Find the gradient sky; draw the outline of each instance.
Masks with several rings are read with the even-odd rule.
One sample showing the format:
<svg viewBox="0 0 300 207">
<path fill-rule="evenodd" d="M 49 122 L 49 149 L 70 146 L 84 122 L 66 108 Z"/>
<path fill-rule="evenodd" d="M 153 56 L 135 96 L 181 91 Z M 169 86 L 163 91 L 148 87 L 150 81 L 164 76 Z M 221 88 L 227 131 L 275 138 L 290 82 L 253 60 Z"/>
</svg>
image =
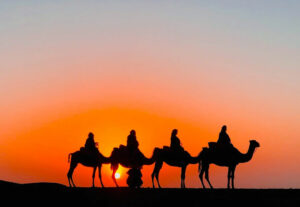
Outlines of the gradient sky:
<svg viewBox="0 0 300 207">
<path fill-rule="evenodd" d="M 222 124 L 226 124 L 233 144 L 243 152 L 247 151 L 250 139 L 256 139 L 261 145 L 250 162 L 239 166 L 236 171 L 236 186 L 246 188 L 300 188 L 300 182 L 300 136 L 300 60 L 300 3 L 296 0 L 266 0 L 154 1 L 0 1 L 0 179 L 24 183 L 46 181 L 67 184 L 66 174 L 68 169 L 67 157 L 68 153 L 78 150 L 84 143 L 89 131 L 93 131 L 100 150 L 104 155 L 109 156 L 113 147 L 126 143 L 126 137 L 131 129 L 136 129 L 141 151 L 149 158 L 154 147 L 169 145 L 171 129 L 178 128 L 183 147 L 195 156 L 211 141 L 216 141 Z M 164 165 L 160 177 L 162 187 L 180 187 L 180 169 Z M 211 182 L 217 187 L 226 187 L 227 168 L 211 166 Z M 90 186 L 92 169 L 80 166 L 75 172 L 74 182 L 82 186 Z M 200 187 L 196 165 L 190 165 L 187 170 L 186 187 Z M 113 186 L 109 165 L 104 165 L 102 172 L 105 186 Z M 143 168 L 143 179 L 145 188 L 151 186 L 150 175 L 154 166 L 148 166 Z M 121 169 L 120 185 L 126 185 L 126 169 Z"/>
</svg>

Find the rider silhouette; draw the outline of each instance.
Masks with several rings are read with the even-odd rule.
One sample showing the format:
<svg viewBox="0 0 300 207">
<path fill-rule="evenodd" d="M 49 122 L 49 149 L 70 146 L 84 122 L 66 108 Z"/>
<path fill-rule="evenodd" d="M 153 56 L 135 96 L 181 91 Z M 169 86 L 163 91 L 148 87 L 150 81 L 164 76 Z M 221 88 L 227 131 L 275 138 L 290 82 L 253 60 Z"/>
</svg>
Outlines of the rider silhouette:
<svg viewBox="0 0 300 207">
<path fill-rule="evenodd" d="M 133 153 L 137 151 L 138 149 L 139 144 L 136 137 L 136 133 L 135 130 L 131 130 L 130 133 L 127 138 L 127 148 L 130 153 Z"/>
<path fill-rule="evenodd" d="M 231 145 L 231 141 L 230 138 L 226 132 L 227 128 L 227 127 L 225 124 L 222 128 L 220 133 L 219 134 L 219 138 L 217 142 L 219 144 L 224 146 L 229 145 Z"/>
<path fill-rule="evenodd" d="M 176 136 L 178 132 L 178 130 L 177 129 L 173 129 L 171 135 L 171 142 L 170 146 L 171 150 L 175 151 L 176 152 L 183 152 L 184 150 L 182 146 L 181 147 L 180 139 Z"/>
<path fill-rule="evenodd" d="M 134 163 L 139 165 L 140 161 L 143 159 L 143 155 L 139 150 L 138 148 L 139 144 L 136 137 L 136 133 L 135 130 L 131 130 L 130 133 L 127 138 L 127 145 L 126 147 L 129 155 L 128 160 L 130 160 L 130 163 Z M 136 166 L 132 168 L 126 173 L 128 173 L 128 177 L 127 182 L 128 186 L 133 188 L 136 187 L 140 187 L 142 184 L 143 183 L 141 178 L 142 176 L 142 174 L 140 169 L 141 168 Z"/>
<path fill-rule="evenodd" d="M 94 135 L 91 131 L 88 135 L 88 137 L 85 144 L 85 149 L 90 152 L 94 153 L 97 152 L 97 153 L 99 152 L 97 146 L 96 148 L 97 143 L 94 140 Z"/>
</svg>

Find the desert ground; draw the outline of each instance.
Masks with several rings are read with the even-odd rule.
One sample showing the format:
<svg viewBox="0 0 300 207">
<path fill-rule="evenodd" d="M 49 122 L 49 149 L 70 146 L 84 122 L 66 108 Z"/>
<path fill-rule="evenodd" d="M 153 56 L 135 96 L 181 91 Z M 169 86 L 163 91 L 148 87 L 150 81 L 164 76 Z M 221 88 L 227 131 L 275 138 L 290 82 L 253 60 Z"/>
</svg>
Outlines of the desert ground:
<svg viewBox="0 0 300 207">
<path fill-rule="evenodd" d="M 172 189 L 168 188 L 158 189 L 147 188 L 131 189 L 125 187 L 115 188 L 70 188 L 61 184 L 51 183 L 42 183 L 20 184 L 3 181 L 0 181 L 1 197 L 2 202 L 7 202 L 11 205 L 37 205 L 41 206 L 48 205 L 70 206 L 74 205 L 95 206 L 126 206 L 130 207 L 141 206 L 181 206 L 185 207 L 190 206 L 223 206 L 227 205 L 234 206 L 291 206 L 299 205 L 300 201 L 300 189 L 237 189 L 233 190 L 221 189 L 206 190 L 200 189 Z"/>
</svg>

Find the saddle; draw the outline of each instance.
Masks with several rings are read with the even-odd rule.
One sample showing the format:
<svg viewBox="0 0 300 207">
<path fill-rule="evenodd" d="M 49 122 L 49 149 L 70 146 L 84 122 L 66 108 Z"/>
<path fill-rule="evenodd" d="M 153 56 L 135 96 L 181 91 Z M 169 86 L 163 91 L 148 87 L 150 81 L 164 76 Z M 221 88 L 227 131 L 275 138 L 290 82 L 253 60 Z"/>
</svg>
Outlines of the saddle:
<svg viewBox="0 0 300 207">
<path fill-rule="evenodd" d="M 84 147 L 81 147 L 80 150 L 81 153 L 85 156 L 91 159 L 98 159 L 100 154 L 98 150 L 97 149 L 96 147 L 95 150 L 91 150 Z"/>
<path fill-rule="evenodd" d="M 163 146 L 163 150 L 168 153 L 173 157 L 179 160 L 185 159 L 186 158 L 190 156 L 188 152 L 182 149 L 172 149 L 171 147 L 167 146 Z"/>
<path fill-rule="evenodd" d="M 226 155 L 234 153 L 237 151 L 235 147 L 231 144 L 223 145 L 225 144 L 220 144 L 216 142 L 209 142 L 208 144 L 209 146 L 208 150 L 212 151 L 210 152 L 215 152 L 217 153 Z"/>
</svg>

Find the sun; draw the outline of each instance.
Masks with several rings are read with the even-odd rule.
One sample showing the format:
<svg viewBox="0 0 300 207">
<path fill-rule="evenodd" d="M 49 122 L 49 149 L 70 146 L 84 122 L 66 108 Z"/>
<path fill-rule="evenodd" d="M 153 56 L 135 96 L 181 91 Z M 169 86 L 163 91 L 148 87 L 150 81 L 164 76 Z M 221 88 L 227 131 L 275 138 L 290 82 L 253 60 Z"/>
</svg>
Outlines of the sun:
<svg viewBox="0 0 300 207">
<path fill-rule="evenodd" d="M 121 175 L 119 174 L 121 173 L 115 173 L 115 178 L 118 179 L 119 179 Z"/>
</svg>

